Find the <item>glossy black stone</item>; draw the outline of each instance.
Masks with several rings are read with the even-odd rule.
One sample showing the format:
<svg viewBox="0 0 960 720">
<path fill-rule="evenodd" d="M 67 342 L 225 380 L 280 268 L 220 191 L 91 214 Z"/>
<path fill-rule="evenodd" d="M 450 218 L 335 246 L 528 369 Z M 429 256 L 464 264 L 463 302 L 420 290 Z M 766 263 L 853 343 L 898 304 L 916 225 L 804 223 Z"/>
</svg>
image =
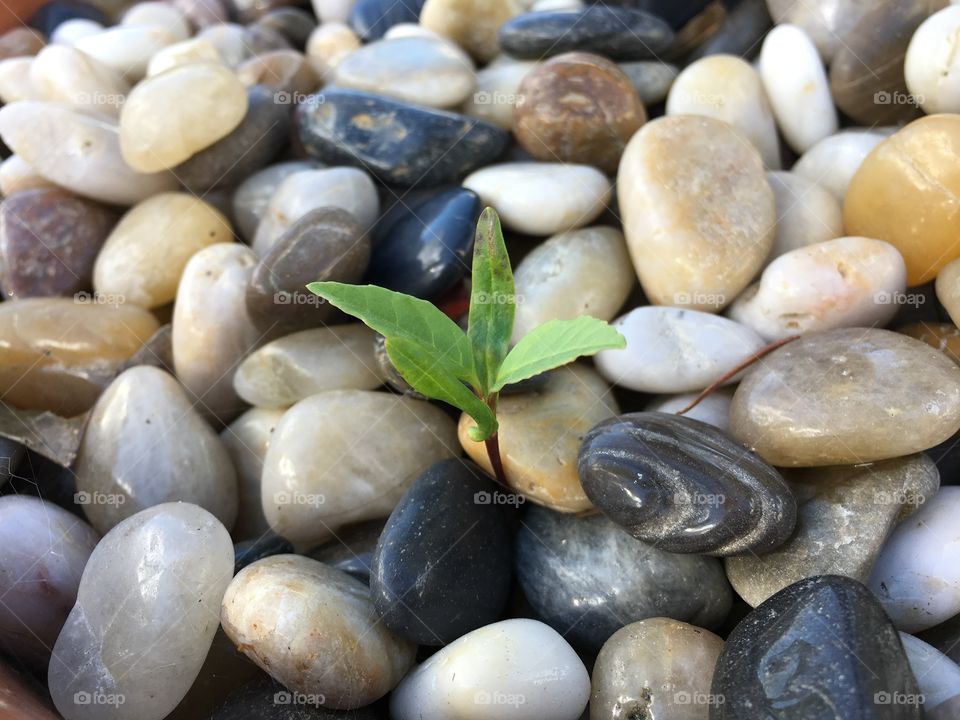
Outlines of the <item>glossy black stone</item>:
<svg viewBox="0 0 960 720">
<path fill-rule="evenodd" d="M 717 662 L 711 694 L 720 701 L 710 705 L 710 720 L 918 720 L 923 716 L 917 684 L 910 668 L 897 631 L 874 596 L 859 582 L 842 576 L 821 576 L 800 581 L 778 592 L 751 612 L 730 634 Z"/>
<path fill-rule="evenodd" d="M 582 518 L 531 505 L 525 512 L 516 541 L 515 563 L 519 582 L 538 617 L 562 634 L 578 649 L 595 653 L 611 635 L 626 624 L 648 618 L 666 616 L 702 627 L 715 628 L 723 622 L 731 606 L 732 593 L 719 559 L 704 556 L 672 554 L 635 539 L 607 518 L 600 516 Z"/>
<path fill-rule="evenodd" d="M 29 20 L 29 25 L 42 32 L 48 37 L 59 25 L 68 20 L 77 19 L 84 19 L 91 20 L 105 26 L 113 24 L 103 11 L 93 5 L 82 2 L 63 0 L 54 0 L 43 5 Z"/>
<path fill-rule="evenodd" d="M 351 12 L 349 23 L 360 38 L 369 41 L 379 39 L 394 25 L 402 23 L 417 23 L 425 0 L 357 0 Z"/>
<path fill-rule="evenodd" d="M 250 683 L 231 694 L 224 704 L 211 716 L 209 720 L 377 720 L 383 716 L 376 713 L 372 707 L 341 711 L 326 708 L 310 702 L 310 696 L 302 693 L 297 694 L 272 679 L 268 678 Z"/>
<path fill-rule="evenodd" d="M 234 544 L 235 560 L 235 574 L 247 566 L 261 559 L 275 555 L 294 553 L 294 547 L 287 539 L 280 536 L 271 534 L 263 537 L 239 542 Z"/>
<path fill-rule="evenodd" d="M 510 527 L 511 506 L 493 501 L 505 496 L 475 465 L 465 460 L 447 460 L 435 464 L 414 481 L 390 516 L 374 552 L 370 580 L 371 594 L 376 611 L 391 630 L 421 645 L 444 645 L 475 629 L 499 620 L 507 603 L 511 580 L 512 541 Z"/>
<path fill-rule="evenodd" d="M 386 521 L 378 519 L 352 525 L 337 532 L 337 537 L 307 553 L 309 557 L 346 572 L 364 583 L 369 584 L 370 568 L 374 551 Z"/>
<path fill-rule="evenodd" d="M 332 89 L 313 96 L 299 106 L 295 120 L 300 143 L 307 154 L 329 165 L 351 165 L 367 170 L 385 182 L 407 187 L 417 185 L 434 185 L 455 181 L 482 165 L 488 164 L 502 152 L 508 141 L 508 133 L 492 124 L 459 114 L 417 106 L 369 93 L 354 90 Z"/>
<path fill-rule="evenodd" d="M 601 5 L 592 5 L 580 11 L 551 11 L 526 13 L 513 18 L 501 26 L 497 37 L 504 52 L 518 58 L 536 59 L 574 51 L 592 52 L 615 60 L 634 60 L 652 57 L 669 47 L 673 39 L 673 33 L 669 25 L 659 18 L 646 12 L 625 7 Z"/>
<path fill-rule="evenodd" d="M 380 237 L 375 237 L 366 282 L 425 299 L 432 299 L 446 292 L 469 273 L 476 222 L 481 209 L 480 197 L 465 187 L 448 191 L 412 207 L 396 222 L 383 230 Z"/>
<path fill-rule="evenodd" d="M 715 0 L 597 0 L 593 4 L 619 5 L 648 12 L 666 21 L 674 30 L 678 30 Z"/>
</svg>

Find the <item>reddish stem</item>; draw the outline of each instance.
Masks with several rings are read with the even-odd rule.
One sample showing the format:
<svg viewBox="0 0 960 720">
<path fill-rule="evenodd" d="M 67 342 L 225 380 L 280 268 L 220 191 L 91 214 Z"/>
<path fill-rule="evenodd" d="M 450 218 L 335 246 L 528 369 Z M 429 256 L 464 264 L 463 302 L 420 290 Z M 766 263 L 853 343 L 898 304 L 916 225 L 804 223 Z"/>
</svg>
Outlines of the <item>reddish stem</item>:
<svg viewBox="0 0 960 720">
<path fill-rule="evenodd" d="M 484 441 L 487 454 L 497 482 L 509 492 L 513 492 L 507 482 L 505 471 L 502 462 L 499 446 L 498 432 L 494 432 L 491 436 Z M 496 417 L 498 395 L 494 393 L 484 399 L 487 405 Z"/>
</svg>

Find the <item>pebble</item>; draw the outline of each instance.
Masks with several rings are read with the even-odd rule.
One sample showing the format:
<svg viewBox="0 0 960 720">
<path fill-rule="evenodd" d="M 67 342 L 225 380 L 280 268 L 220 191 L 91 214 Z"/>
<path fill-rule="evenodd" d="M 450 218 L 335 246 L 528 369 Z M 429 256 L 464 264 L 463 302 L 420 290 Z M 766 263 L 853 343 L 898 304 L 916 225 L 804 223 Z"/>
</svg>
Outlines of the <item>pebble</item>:
<svg viewBox="0 0 960 720">
<path fill-rule="evenodd" d="M 124 159 L 132 168 L 141 172 L 154 172 L 175 167 L 230 134 L 243 120 L 248 108 L 247 94 L 243 86 L 233 73 L 218 63 L 195 62 L 176 66 L 165 72 L 142 81 L 131 91 L 120 115 L 120 144 Z M 188 97 L 192 102 L 179 101 Z"/>
<path fill-rule="evenodd" d="M 100 23 L 93 20 L 81 18 L 75 18 L 70 20 L 65 21 L 57 26 L 51 34 L 50 39 L 50 44 L 58 44 L 72 46 L 81 38 L 100 33 L 104 30 L 104 26 Z M 33 52 L 28 53 L 17 53 L 20 54 L 36 54 Z"/>
<path fill-rule="evenodd" d="M 594 427 L 583 439 L 577 465 L 584 491 L 601 511 L 637 538 L 669 552 L 723 556 L 765 553 L 783 544 L 794 530 L 797 504 L 780 474 L 763 460 L 747 452 L 727 434 L 707 424 L 681 416 L 662 413 L 633 413 L 613 418 Z"/>
<path fill-rule="evenodd" d="M 612 635 L 602 648 L 594 666 L 590 712 L 590 720 L 617 720 L 631 717 L 672 718 L 676 720 L 696 720 L 707 716 L 701 705 L 692 699 L 709 696 L 716 660 L 723 646 L 722 639 L 705 629 L 664 617 L 641 620 L 625 626 Z"/>
<path fill-rule="evenodd" d="M 286 408 L 311 395 L 332 390 L 372 390 L 382 385 L 384 381 L 374 354 L 374 332 L 360 322 L 351 324 L 316 328 L 287 335 L 264 345 L 250 354 L 240 363 L 234 376 L 234 386 L 237 393 L 244 401 L 261 408 Z"/>
<path fill-rule="evenodd" d="M 768 33 L 763 43 L 759 64 L 760 75 L 779 127 L 791 148 L 799 153 L 805 152 L 818 142 L 838 131 L 838 120 L 826 74 L 816 47 L 803 29 L 795 25 L 783 24 L 776 27 Z"/>
<path fill-rule="evenodd" d="M 310 704 L 337 709 L 355 709 L 374 702 L 395 687 L 414 661 L 415 646 L 391 633 L 378 620 L 365 585 L 342 572 L 311 559 L 296 555 L 276 555 L 254 563 L 241 571 L 231 582 L 223 598 L 221 621 L 225 632 L 246 656 L 292 691 L 314 699 Z"/>
<path fill-rule="evenodd" d="M 774 193 L 777 213 L 776 228 L 773 246 L 766 264 L 793 250 L 842 237 L 844 233 L 842 208 L 836 197 L 828 190 L 804 176 L 790 172 L 775 171 L 767 173 L 767 179 Z"/>
<path fill-rule="evenodd" d="M 231 215 L 242 238 L 248 242 L 252 242 L 261 219 L 265 215 L 268 204 L 274 193 L 283 180 L 296 172 L 315 169 L 316 165 L 307 161 L 288 161 L 271 165 L 251 175 L 236 187 L 231 200 Z"/>
<path fill-rule="evenodd" d="M 877 145 L 885 139 L 879 132 L 848 128 L 817 143 L 800 157 L 791 169 L 791 173 L 802 177 L 831 192 L 842 205 L 844 201 L 850 184 L 865 159 Z"/>
<path fill-rule="evenodd" d="M 648 117 L 643 105 L 629 78 L 610 60 L 588 53 L 576 52 L 559 55 L 539 65 L 526 74 L 517 89 L 517 101 L 513 116 L 513 132 L 520 145 L 536 159 L 593 165 L 608 173 L 615 173 L 626 143 Z"/>
<path fill-rule="evenodd" d="M 813 0 L 809 2 L 800 3 L 793 0 L 765 0 L 773 20 L 778 24 L 789 23 L 799 26 L 813 41 L 824 62 L 829 63 L 843 46 L 849 34 L 869 9 L 885 3 L 880 0 L 867 0 L 838 6 L 831 0 Z"/>
<path fill-rule="evenodd" d="M 274 91 L 264 85 L 255 85 L 247 89 L 247 111 L 241 122 L 232 132 L 179 165 L 173 171 L 182 185 L 195 194 L 202 194 L 219 187 L 233 187 L 275 159 L 287 146 L 291 124 L 290 107 L 277 102 Z"/>
<path fill-rule="evenodd" d="M 257 25 L 276 31 L 285 37 L 295 49 L 300 50 L 304 49 L 308 39 L 317 25 L 315 17 L 305 10 L 298 7 L 280 7 L 266 13 L 257 21 Z"/>
<path fill-rule="evenodd" d="M 179 41 L 186 40 L 193 33 L 188 20 L 180 10 L 173 4 L 153 0 L 135 3 L 124 12 L 120 22 L 120 26 L 151 26 L 160 27 L 168 31 Z"/>
<path fill-rule="evenodd" d="M 679 393 L 703 390 L 765 346 L 763 339 L 752 329 L 725 318 L 698 311 L 667 307 L 645 306 L 633 310 L 614 321 L 613 325 L 627 340 L 627 348 L 602 351 L 595 356 L 596 370 L 611 383 L 637 391 L 651 393 Z"/>
<path fill-rule="evenodd" d="M 185 267 L 193 254 L 210 245 L 232 241 L 232 231 L 229 221 L 215 208 L 188 192 L 157 194 L 131 208 L 114 228 L 96 259 L 93 275 L 93 286 L 98 293 L 119 298 L 148 309 L 162 306 L 173 301 Z"/>
<path fill-rule="evenodd" d="M 454 459 L 434 464 L 415 480 L 391 514 L 373 554 L 370 576 L 371 594 L 375 610 L 386 626 L 401 636 L 420 645 L 439 646 L 448 644 L 469 632 L 498 620 L 504 611 L 511 587 L 512 535 L 509 507 L 493 502 L 504 493 L 472 463 Z"/>
<path fill-rule="evenodd" d="M 518 58 L 535 59 L 575 51 L 591 52 L 615 60 L 636 60 L 654 57 L 669 47 L 674 38 L 671 28 L 664 21 L 652 14 L 628 7 L 613 5 L 595 4 L 578 11 L 553 11 L 526 13 L 503 23 L 498 32 L 499 45 L 508 53 Z"/>
<path fill-rule="evenodd" d="M 735 388 L 721 388 L 701 399 L 697 405 L 683 415 L 688 418 L 709 424 L 725 432 L 729 432 L 729 412 Z M 700 393 L 688 393 L 686 394 L 661 396 L 653 400 L 645 407 L 645 411 L 675 414 L 687 407 L 698 397 Z"/>
<path fill-rule="evenodd" d="M 798 502 L 798 517 L 796 531 L 781 547 L 760 556 L 743 556 L 726 558 L 727 576 L 737 593 L 754 607 L 785 587 L 803 579 L 823 575 L 843 575 L 865 583 L 884 543 L 895 525 L 914 512 L 938 492 L 939 474 L 932 460 L 923 453 L 872 464 L 836 466 L 795 471 L 787 475 L 790 488 Z"/>
<path fill-rule="evenodd" d="M 417 297 L 430 299 L 442 295 L 460 282 L 470 271 L 476 222 L 482 208 L 478 194 L 463 188 L 455 188 L 432 196 L 422 202 L 408 204 L 402 200 L 398 218 L 384 226 L 378 225 L 366 278 L 366 282 Z"/>
<path fill-rule="evenodd" d="M 390 513 L 414 479 L 435 462 L 458 455 L 455 424 L 441 409 L 423 401 L 372 391 L 346 390 L 314 394 L 289 408 L 277 426 L 264 459 L 262 494 L 265 515 L 273 530 L 298 545 L 316 545 L 349 523 L 383 517 Z M 369 442 L 363 445 L 363 453 L 356 453 L 357 442 L 369 435 Z"/>
<path fill-rule="evenodd" d="M 515 106 L 517 102 L 520 83 L 523 79 L 538 63 L 530 61 L 517 61 L 507 56 L 500 56 L 487 66 L 477 71 L 475 91 L 462 105 L 461 110 L 464 114 L 493 124 L 507 131 L 512 130 Z"/>
<path fill-rule="evenodd" d="M 497 410 L 499 445 L 507 482 L 511 488 L 533 502 L 561 512 L 575 513 L 588 509 L 592 506 L 581 486 L 576 465 L 576 459 L 582 438 L 588 430 L 600 422 L 617 414 L 619 408 L 606 383 L 590 368 L 581 364 L 574 364 L 548 374 L 545 385 L 538 390 L 500 398 Z M 467 432 L 476 422 L 464 413 L 459 422 L 459 440 L 468 456 L 492 475 L 492 469 L 484 444 L 471 440 Z"/>
<path fill-rule="evenodd" d="M 960 576 L 955 558 L 958 546 L 955 517 L 960 505 L 960 487 L 949 486 L 943 488 L 931 498 L 906 522 L 896 528 L 882 549 L 870 576 L 869 585 L 898 629 L 912 633 L 930 628 L 960 613 Z"/>
<path fill-rule="evenodd" d="M 772 464 L 780 466 L 813 466 L 863 463 L 903 456 L 933 447 L 960 430 L 960 368 L 940 352 L 916 340 L 887 330 L 854 328 L 807 335 L 771 353 L 747 375 L 738 388 L 731 407 L 731 430 L 735 437 Z"/>
<path fill-rule="evenodd" d="M 99 538 L 96 532 L 81 519 L 54 504 L 27 495 L 7 495 L 0 498 L 0 526 L 4 551 L 0 561 L 0 594 L 4 598 L 0 608 L 0 647 L 11 657 L 39 670 L 46 669 L 52 647 L 75 601 L 83 569 Z M 0 689 L 0 710 L 4 709 L 3 693 Z M 13 720 L 13 715 L 3 715 Z M 0 680 L 1 689 L 6 685 Z"/>
<path fill-rule="evenodd" d="M 608 518 L 598 516 L 581 518 L 533 506 L 525 514 L 517 535 L 515 561 L 518 580 L 536 616 L 564 635 L 574 645 L 586 653 L 596 653 L 613 634 L 628 623 L 653 617 L 664 616 L 713 628 L 724 621 L 730 607 L 732 595 L 719 560 L 697 555 L 678 555 L 635 539 Z"/>
<path fill-rule="evenodd" d="M 356 0 L 312 0 L 311 4 L 314 14 L 321 24 L 338 23 L 346 23 L 350 16 Z"/>
<path fill-rule="evenodd" d="M 731 55 L 718 54 L 703 58 L 689 65 L 677 76 L 670 89 L 666 107 L 666 115 L 694 115 L 710 117 L 729 123 L 753 144 L 759 152 L 766 167 L 775 170 L 781 167 L 779 142 L 776 122 L 760 76 L 748 62 Z"/>
<path fill-rule="evenodd" d="M 70 20 L 79 18 L 90 19 L 106 25 L 108 18 L 103 11 L 91 3 L 71 0 L 54 0 L 42 5 L 29 19 L 29 23 L 44 35 L 49 37 L 59 24 Z M 29 7 L 22 8 L 29 11 Z"/>
<path fill-rule="evenodd" d="M 311 64 L 318 79 L 328 81 L 332 79 L 336 68 L 342 60 L 359 48 L 361 44 L 359 39 L 349 26 L 339 23 L 332 22 L 322 24 L 313 31 L 307 41 L 305 50 L 307 59 Z"/>
<path fill-rule="evenodd" d="M 403 186 L 440 184 L 454 181 L 499 155 L 507 146 L 509 134 L 495 125 L 459 114 L 419 106 L 355 90 L 331 89 L 301 104 L 295 116 L 299 140 L 307 154 L 323 162 L 362 167 L 385 182 Z"/>
<path fill-rule="evenodd" d="M 607 321 L 611 320 L 626 301 L 636 282 L 622 232 L 612 227 L 594 226 L 555 235 L 534 248 L 514 269 L 515 294 L 524 300 L 516 305 L 512 340 L 516 342 L 539 325 L 554 319 L 570 320 L 586 315 Z"/>
<path fill-rule="evenodd" d="M 620 63 L 619 67 L 628 77 L 636 89 L 643 104 L 647 106 L 658 104 L 666 99 L 672 85 L 679 73 L 679 69 L 675 66 L 659 60 L 648 60 Z"/>
<path fill-rule="evenodd" d="M 0 163 L 0 194 L 6 197 L 23 190 L 50 189 L 56 189 L 56 185 L 42 176 L 28 163 L 15 153 Z"/>
<path fill-rule="evenodd" d="M 899 327 L 896 331 L 915 338 L 937 349 L 956 363 L 960 364 L 960 330 L 953 323 L 934 323 L 918 322 Z"/>
<path fill-rule="evenodd" d="M 454 44 L 443 40 L 424 37 L 405 37 L 375 41 L 349 54 L 336 66 L 333 80 L 338 86 L 376 93 L 403 101 L 438 108 L 450 108 L 460 104 L 473 92 L 475 83 L 474 66 L 472 60 Z"/>
<path fill-rule="evenodd" d="M 372 557 L 387 519 L 381 519 L 353 524 L 339 531 L 336 537 L 308 552 L 309 557 L 341 570 L 369 585 Z"/>
<path fill-rule="evenodd" d="M 136 353 L 158 328 L 157 320 L 147 311 L 132 305 L 114 305 L 90 302 L 89 295 L 83 303 L 71 298 L 37 298 L 0 303 L 0 391 L 6 403 L 21 408 L 52 411 L 67 418 L 82 413 L 91 407 L 103 388 L 109 383 L 119 366 Z"/>
<path fill-rule="evenodd" d="M 423 3 L 419 19 L 422 26 L 455 42 L 481 64 L 491 61 L 500 51 L 497 34 L 501 26 L 524 10 L 527 0 L 427 0 Z"/>
<path fill-rule="evenodd" d="M 239 540 L 259 538 L 270 530 L 264 515 L 261 499 L 261 479 L 263 460 L 273 433 L 283 414 L 283 409 L 250 408 L 227 426 L 220 434 L 220 440 L 228 454 L 236 471 L 238 500 L 237 518 L 232 531 L 233 537 Z"/>
<path fill-rule="evenodd" d="M 150 59 L 146 73 L 146 77 L 152 77 L 175 67 L 196 62 L 203 62 L 222 63 L 223 59 L 215 46 L 208 40 L 200 37 L 196 37 L 167 46 L 159 51 Z"/>
<path fill-rule="evenodd" d="M 253 252 L 243 245 L 232 243 L 217 243 L 203 248 L 191 257 L 182 273 L 172 319 L 172 351 L 176 375 L 193 401 L 198 403 L 202 413 L 229 422 L 245 408 L 233 389 L 233 376 L 239 360 L 257 344 L 261 336 L 246 311 L 245 292 L 257 261 Z"/>
<path fill-rule="evenodd" d="M 216 610 L 232 575 L 233 549 L 228 532 L 210 513 L 190 503 L 167 503 L 144 510 L 122 522 L 101 540 L 91 555 L 80 582 L 78 598 L 55 645 L 49 675 L 50 691 L 57 708 L 68 720 L 118 720 L 135 717 L 139 720 L 159 720 L 167 716 L 189 689 L 200 670 L 218 627 Z"/>
<path fill-rule="evenodd" d="M 311 63 L 303 53 L 290 49 L 279 49 L 257 55 L 243 62 L 236 70 L 237 77 L 247 87 L 259 84 L 266 86 L 275 91 L 272 96 L 272 100 L 279 105 L 289 107 L 306 99 L 307 95 L 317 89 L 319 81 Z"/>
<path fill-rule="evenodd" d="M 957 686 L 960 681 L 960 666 L 938 650 L 925 642 L 902 631 L 899 635 L 911 669 L 916 678 L 921 693 L 923 697 L 924 717 L 930 720 L 949 720 L 956 717 L 957 712 L 960 708 L 960 691 Z"/>
<path fill-rule="evenodd" d="M 381 38 L 389 28 L 397 24 L 407 22 L 416 23 L 425 0 L 408 0 L 399 3 L 392 0 L 356 0 L 353 4 L 349 18 L 350 24 L 361 39 L 369 42 Z"/>
<path fill-rule="evenodd" d="M 75 48 L 59 45 L 50 45 L 41 50 L 30 65 L 29 82 L 40 98 L 73 107 L 105 114 L 114 117 L 118 116 L 131 86 L 121 74 Z"/>
<path fill-rule="evenodd" d="M 395 720 L 445 720 L 451 717 L 469 717 L 475 720 L 525 720 L 529 718 L 550 718 L 554 720 L 579 720 L 590 698 L 590 677 L 583 663 L 562 636 L 546 625 L 534 620 L 518 618 L 503 621 L 475 630 L 442 649 L 411 671 L 390 697 L 390 716 Z"/>
<path fill-rule="evenodd" d="M 33 86 L 30 78 L 32 66 L 35 60 L 34 56 L 8 59 L 0 61 L 0 101 L 6 104 L 36 100 L 41 100 L 40 92 Z"/>
<path fill-rule="evenodd" d="M 913 34 L 906 52 L 903 68 L 906 84 L 910 94 L 903 100 L 921 106 L 928 115 L 939 113 L 955 113 L 960 111 L 960 91 L 957 87 L 956 76 L 960 70 L 960 66 L 953 54 L 954 40 L 960 28 L 960 8 L 951 5 L 925 18 Z"/>
<path fill-rule="evenodd" d="M 12 28 L 0 35 L 0 59 L 4 59 L 36 55 L 46 44 L 44 37 L 41 33 L 31 28 L 22 26 Z"/>
<path fill-rule="evenodd" d="M 956 325 L 956 319 L 960 319 L 960 258 L 945 265 L 938 274 L 935 283 L 936 297 Z"/>
<path fill-rule="evenodd" d="M 228 22 L 229 11 L 225 0 L 173 0 L 174 6 L 181 10 L 194 27 L 200 30 Z"/>
<path fill-rule="evenodd" d="M 513 162 L 485 166 L 463 180 L 463 186 L 477 193 L 484 205 L 493 206 L 505 228 L 536 236 L 548 236 L 586 226 L 600 215 L 611 198 L 612 190 L 610 182 L 598 169 L 585 165 L 537 162 Z"/>
<path fill-rule="evenodd" d="M 900 252 L 889 243 L 864 237 L 841 237 L 789 251 L 771 262 L 763 272 L 759 282 L 742 293 L 729 309 L 730 318 L 756 331 L 765 340 L 772 341 L 795 335 L 847 327 L 883 326 L 892 319 L 906 296 L 907 270 Z"/>
<path fill-rule="evenodd" d="M 902 253 L 907 265 L 909 286 L 914 286 L 932 280 L 945 265 L 960 256 L 960 243 L 957 238 L 959 220 L 951 209 L 957 187 L 953 172 L 960 146 L 960 117 L 952 115 L 934 115 L 912 122 L 876 147 L 863 162 L 850 184 L 844 207 L 844 219 L 847 232 L 889 241 Z"/>
<path fill-rule="evenodd" d="M 120 25 L 108 28 L 99 33 L 84 36 L 75 41 L 74 47 L 111 68 L 132 83 L 136 82 L 145 76 L 147 67 L 152 56 L 165 47 L 173 44 L 180 39 L 164 28 L 150 25 L 138 26 Z"/>
<path fill-rule="evenodd" d="M 712 118 L 691 116 L 670 116 L 647 123 L 631 140 L 623 156 L 617 178 L 619 203 L 628 246 L 645 294 L 653 304 L 688 306 L 692 310 L 718 311 L 743 290 L 761 268 L 772 247 L 776 215 L 774 195 L 766 178 L 761 157 L 743 136 L 726 123 Z"/>
<path fill-rule="evenodd" d="M 168 173 L 143 173 L 135 171 L 126 164 L 121 154 L 117 126 L 103 117 L 94 117 L 54 103 L 42 102 L 21 102 L 7 105 L 0 110 L 0 135 L 5 143 L 40 174 L 57 185 L 85 197 L 109 204 L 130 206 L 157 193 L 173 190 L 177 185 L 176 179 Z"/>
<path fill-rule="evenodd" d="M 7 195 L 0 207 L 0 285 L 6 298 L 16 298 L 73 295 L 90 287 L 95 259 L 118 216 L 111 208 L 58 189 L 33 189 Z"/>
<path fill-rule="evenodd" d="M 718 659 L 711 691 L 710 717 L 715 720 L 764 717 L 791 717 L 804 720 L 845 720 L 856 717 L 887 719 L 918 720 L 923 716 L 918 699 L 919 691 L 898 635 L 879 603 L 864 586 L 852 579 L 835 576 L 821 576 L 800 581 L 784 589 L 747 615 L 728 637 Z"/>
</svg>

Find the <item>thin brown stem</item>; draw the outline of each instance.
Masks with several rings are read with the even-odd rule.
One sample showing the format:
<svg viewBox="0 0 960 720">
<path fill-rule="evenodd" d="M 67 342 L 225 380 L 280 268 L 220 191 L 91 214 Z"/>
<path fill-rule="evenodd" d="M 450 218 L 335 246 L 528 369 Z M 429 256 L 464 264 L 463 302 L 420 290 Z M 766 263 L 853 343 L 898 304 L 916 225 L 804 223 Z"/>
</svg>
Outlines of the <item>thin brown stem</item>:
<svg viewBox="0 0 960 720">
<path fill-rule="evenodd" d="M 491 436 L 484 441 L 487 454 L 497 482 L 508 491 L 512 491 L 508 484 L 500 453 L 498 433 L 494 432 Z M 483 399 L 492 412 L 496 416 L 498 397 L 498 393 L 494 393 Z"/>
<path fill-rule="evenodd" d="M 702 401 L 739 373 L 770 353 L 795 340 L 799 339 L 800 335 L 795 335 L 774 342 L 762 348 L 748 357 L 742 362 L 726 373 L 702 391 L 692 402 L 682 409 L 675 413 L 679 415 L 685 414 L 695 407 Z"/>
</svg>

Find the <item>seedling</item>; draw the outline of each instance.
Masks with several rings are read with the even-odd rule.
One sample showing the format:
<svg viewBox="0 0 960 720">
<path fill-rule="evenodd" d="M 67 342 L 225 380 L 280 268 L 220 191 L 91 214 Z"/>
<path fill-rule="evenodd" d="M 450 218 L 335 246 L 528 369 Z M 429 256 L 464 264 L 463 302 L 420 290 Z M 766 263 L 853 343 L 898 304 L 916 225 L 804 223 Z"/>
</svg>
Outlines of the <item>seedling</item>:
<svg viewBox="0 0 960 720">
<path fill-rule="evenodd" d="M 361 286 L 330 282 L 313 282 L 306 287 L 344 312 L 354 316 L 386 338 L 386 353 L 406 382 L 422 395 L 453 405 L 469 415 L 477 424 L 468 431 L 471 439 L 484 444 L 498 482 L 507 485 L 499 450 L 496 410 L 500 391 L 505 387 L 602 350 L 626 347 L 625 338 L 606 322 L 586 316 L 570 320 L 552 320 L 534 329 L 510 349 L 516 302 L 514 280 L 498 216 L 489 206 L 481 213 L 476 232 L 472 272 L 472 290 L 466 334 L 458 325 L 430 302 L 373 285 Z"/>
</svg>

